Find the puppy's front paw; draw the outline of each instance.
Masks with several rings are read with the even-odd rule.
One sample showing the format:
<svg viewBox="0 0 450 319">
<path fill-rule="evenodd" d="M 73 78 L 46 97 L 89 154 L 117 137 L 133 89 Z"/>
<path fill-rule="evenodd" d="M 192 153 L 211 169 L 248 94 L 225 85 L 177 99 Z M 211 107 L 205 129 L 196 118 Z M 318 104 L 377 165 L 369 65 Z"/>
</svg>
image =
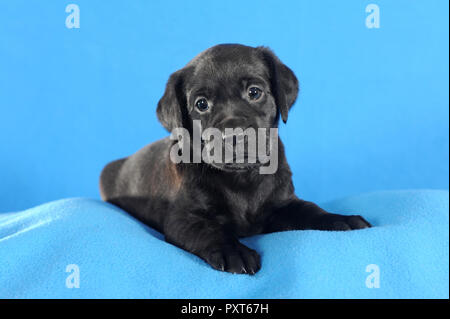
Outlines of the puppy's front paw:
<svg viewBox="0 0 450 319">
<path fill-rule="evenodd" d="M 319 222 L 320 224 L 320 229 L 325 230 L 341 231 L 363 229 L 372 227 L 370 223 L 365 220 L 362 216 L 358 215 L 351 215 L 351 216 L 332 214 L 328 214 L 321 217 Z"/>
<path fill-rule="evenodd" d="M 261 265 L 260 257 L 258 253 L 242 244 L 240 243 L 234 245 L 227 245 L 216 249 L 212 249 L 207 254 L 205 260 L 215 269 L 232 273 L 253 275 L 260 269 Z"/>
</svg>

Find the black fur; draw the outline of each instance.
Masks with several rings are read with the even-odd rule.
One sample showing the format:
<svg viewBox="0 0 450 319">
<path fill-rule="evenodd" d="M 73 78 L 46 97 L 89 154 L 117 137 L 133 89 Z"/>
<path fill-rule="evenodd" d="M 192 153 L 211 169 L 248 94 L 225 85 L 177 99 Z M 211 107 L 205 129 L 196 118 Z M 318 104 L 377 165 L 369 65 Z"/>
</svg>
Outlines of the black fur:
<svg viewBox="0 0 450 319">
<path fill-rule="evenodd" d="M 290 170 L 285 158 L 283 146 L 279 140 L 278 155 L 278 169 L 275 174 L 260 175 L 256 166 L 242 166 L 237 169 L 228 169 L 203 163 L 195 164 L 174 164 L 169 158 L 169 151 L 174 141 L 166 138 L 145 147 L 129 157 L 109 163 L 101 173 L 100 186 L 102 198 L 124 209 L 137 218 L 164 234 L 167 241 L 200 257 L 216 269 L 236 273 L 255 274 L 260 268 L 261 262 L 258 253 L 239 242 L 238 238 L 259 234 L 289 230 L 317 229 L 322 230 L 349 230 L 371 227 L 361 216 L 346 216 L 328 213 L 312 203 L 301 200 L 295 195 Z M 214 127 L 222 129 L 226 127 L 263 128 L 277 127 L 280 116 L 286 123 L 289 110 L 295 102 L 298 91 L 298 82 L 293 72 L 286 66 L 267 48 L 228 44 L 213 47 L 201 53 L 182 69 L 172 74 L 167 84 L 165 93 L 158 104 L 157 114 L 160 121 L 169 131 L 176 127 L 185 127 L 192 132 L 192 120 L 200 120 L 203 127 Z M 200 113 L 194 108 L 195 98 L 200 95 L 207 97 L 213 106 L 208 112 Z M 263 96 L 259 102 L 248 101 L 246 94 L 250 84 L 263 88 Z"/>
</svg>

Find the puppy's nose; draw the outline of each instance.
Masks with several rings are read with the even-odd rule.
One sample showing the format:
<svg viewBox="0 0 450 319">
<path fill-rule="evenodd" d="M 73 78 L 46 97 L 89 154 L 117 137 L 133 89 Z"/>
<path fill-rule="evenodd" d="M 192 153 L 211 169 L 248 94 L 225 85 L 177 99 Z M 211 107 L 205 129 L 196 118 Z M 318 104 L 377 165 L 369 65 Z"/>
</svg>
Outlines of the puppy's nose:
<svg viewBox="0 0 450 319">
<path fill-rule="evenodd" d="M 245 118 L 239 117 L 228 117 L 223 120 L 219 123 L 217 128 L 224 132 L 226 128 L 231 129 L 241 128 L 243 130 L 247 129 L 249 126 L 247 122 L 249 121 Z"/>
</svg>

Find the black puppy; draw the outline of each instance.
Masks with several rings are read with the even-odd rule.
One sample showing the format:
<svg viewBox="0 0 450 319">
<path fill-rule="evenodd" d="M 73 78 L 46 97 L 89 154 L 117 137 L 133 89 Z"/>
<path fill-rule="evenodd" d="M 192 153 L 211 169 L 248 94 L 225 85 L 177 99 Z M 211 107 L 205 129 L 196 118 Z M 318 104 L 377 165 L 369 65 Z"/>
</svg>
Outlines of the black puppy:
<svg viewBox="0 0 450 319">
<path fill-rule="evenodd" d="M 290 169 L 286 161 L 283 146 L 278 139 L 278 168 L 274 174 L 260 174 L 258 170 L 262 163 L 242 164 L 174 163 L 170 157 L 170 151 L 176 141 L 166 138 L 145 147 L 129 157 L 115 161 L 107 165 L 102 172 L 100 180 L 101 195 L 103 199 L 122 208 L 140 220 L 164 234 L 167 241 L 200 257 L 216 269 L 234 273 L 255 274 L 260 268 L 260 258 L 257 252 L 240 243 L 238 238 L 258 234 L 290 230 L 347 230 L 371 227 L 361 216 L 347 216 L 328 213 L 313 203 L 300 200 L 294 193 Z M 295 102 L 298 92 L 298 82 L 293 72 L 286 66 L 267 48 L 228 44 L 213 47 L 201 53 L 183 68 L 171 75 L 157 109 L 158 118 L 165 128 L 170 131 L 179 126 L 193 132 L 193 121 L 198 119 L 204 128 L 276 128 L 280 117 L 286 123 L 289 110 Z"/>
</svg>

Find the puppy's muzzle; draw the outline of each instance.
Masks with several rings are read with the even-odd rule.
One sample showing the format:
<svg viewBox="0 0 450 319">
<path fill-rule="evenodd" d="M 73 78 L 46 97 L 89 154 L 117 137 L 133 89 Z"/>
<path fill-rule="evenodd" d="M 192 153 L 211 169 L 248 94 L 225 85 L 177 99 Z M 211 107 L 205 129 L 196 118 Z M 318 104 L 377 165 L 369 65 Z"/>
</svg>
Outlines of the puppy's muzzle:
<svg viewBox="0 0 450 319">
<path fill-rule="evenodd" d="M 259 167 L 261 164 L 258 159 L 257 155 L 258 143 L 258 130 L 252 122 L 251 124 L 244 118 L 239 118 L 233 117 L 222 121 L 215 127 L 221 131 L 222 153 L 221 162 L 216 161 L 209 163 L 219 169 L 230 170 L 247 170 L 253 168 Z M 207 144 L 211 141 L 207 141 L 205 146 L 209 149 L 213 146 Z M 265 136 L 263 140 L 267 140 Z"/>
</svg>

